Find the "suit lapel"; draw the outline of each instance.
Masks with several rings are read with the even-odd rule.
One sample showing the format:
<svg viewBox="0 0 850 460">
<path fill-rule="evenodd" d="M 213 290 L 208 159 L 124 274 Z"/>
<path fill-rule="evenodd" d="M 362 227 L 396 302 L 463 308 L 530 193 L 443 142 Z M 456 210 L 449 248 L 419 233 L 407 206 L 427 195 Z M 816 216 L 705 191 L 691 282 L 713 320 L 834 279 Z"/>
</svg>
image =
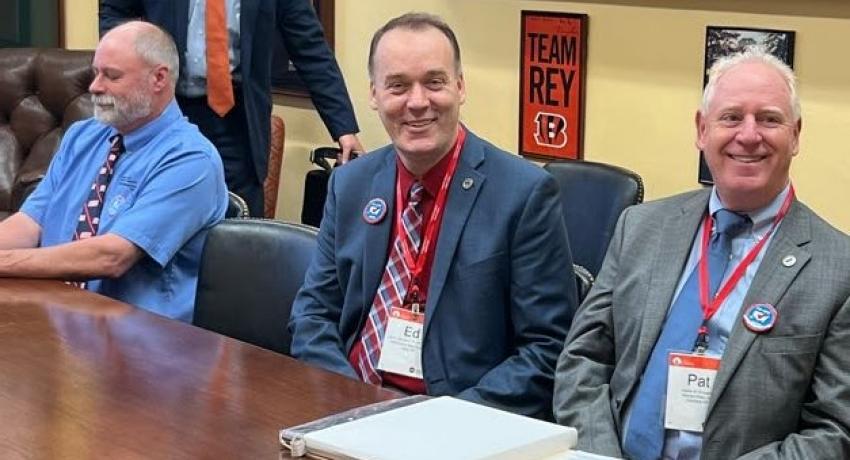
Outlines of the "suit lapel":
<svg viewBox="0 0 850 460">
<path fill-rule="evenodd" d="M 365 201 L 361 206 L 365 207 L 370 200 L 377 198 L 382 199 L 386 204 L 387 210 L 384 218 L 378 224 L 368 224 L 362 221 L 357 224 L 365 225 L 366 237 L 363 252 L 363 274 L 361 291 L 363 295 L 362 303 L 367 307 L 363 311 L 367 313 L 371 306 L 386 264 L 389 247 L 389 240 L 395 214 L 395 206 L 396 158 L 392 150 L 384 153 L 374 152 L 373 155 L 386 154 L 384 159 L 373 176 L 370 192 Z"/>
<path fill-rule="evenodd" d="M 659 337 L 677 285 L 689 256 L 698 227 L 706 211 L 710 189 L 687 200 L 678 211 L 672 214 L 663 222 L 653 251 L 646 253 L 657 254 L 651 268 L 651 279 L 641 325 L 636 359 L 635 374 L 631 380 L 633 389 L 639 381 L 653 348 Z"/>
<path fill-rule="evenodd" d="M 741 312 L 736 316 L 741 317 L 744 308 L 755 303 L 766 303 L 777 307 L 780 319 L 784 314 L 778 305 L 783 295 L 802 269 L 812 257 L 802 246 L 811 240 L 810 223 L 809 217 L 799 203 L 795 201 L 780 225 L 764 256 L 743 303 Z M 709 414 L 722 394 L 746 354 L 752 345 L 757 335 L 745 327 L 742 321 L 736 321 L 723 356 L 720 369 L 716 378 L 708 408 Z M 792 266 L 786 267 L 782 261 L 789 256 L 795 257 L 796 261 Z"/>
<path fill-rule="evenodd" d="M 438 237 L 435 256 L 431 270 L 426 306 L 426 318 L 424 336 L 427 336 L 432 319 L 438 306 L 451 264 L 455 254 L 462 232 L 486 178 L 484 174 L 476 170 L 484 160 L 484 153 L 482 144 L 472 133 L 467 131 L 467 137 L 464 144 L 458 166 L 450 185 L 449 193 Z M 464 182 L 469 183 L 468 179 L 472 179 L 472 187 L 463 187 Z"/>
</svg>

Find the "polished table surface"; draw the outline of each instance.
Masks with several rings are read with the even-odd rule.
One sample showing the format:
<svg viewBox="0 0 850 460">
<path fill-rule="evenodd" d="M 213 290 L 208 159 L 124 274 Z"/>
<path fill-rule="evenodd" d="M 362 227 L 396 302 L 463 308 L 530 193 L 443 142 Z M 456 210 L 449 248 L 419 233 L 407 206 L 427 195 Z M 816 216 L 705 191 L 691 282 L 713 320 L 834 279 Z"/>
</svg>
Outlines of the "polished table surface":
<svg viewBox="0 0 850 460">
<path fill-rule="evenodd" d="M 286 458 L 277 444 L 277 430 L 368 403 L 394 398 L 399 395 L 308 366 L 287 357 L 195 327 L 167 319 L 55 281 L 0 279 L 0 458 L 106 458 L 117 459 L 152 458 L 172 459 L 189 458 L 253 459 Z"/>
</svg>

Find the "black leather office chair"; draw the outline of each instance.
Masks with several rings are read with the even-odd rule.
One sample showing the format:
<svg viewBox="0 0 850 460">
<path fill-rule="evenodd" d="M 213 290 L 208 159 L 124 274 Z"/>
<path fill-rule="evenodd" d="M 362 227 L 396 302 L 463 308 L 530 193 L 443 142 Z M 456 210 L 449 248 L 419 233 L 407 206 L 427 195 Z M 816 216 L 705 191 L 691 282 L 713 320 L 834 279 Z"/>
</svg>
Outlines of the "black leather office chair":
<svg viewBox="0 0 850 460">
<path fill-rule="evenodd" d="M 265 348 L 288 355 L 291 339 L 287 326 L 292 302 L 301 285 L 316 248 L 317 229 L 305 225 L 255 219 L 227 219 L 210 230 L 204 248 L 201 263 L 193 324 Z"/>
<path fill-rule="evenodd" d="M 247 204 L 242 197 L 232 191 L 228 191 L 228 207 L 225 216 L 227 218 L 245 218 L 249 217 L 249 209 Z"/>
<path fill-rule="evenodd" d="M 570 245 L 574 263 L 587 269 L 593 277 L 597 276 L 620 214 L 626 207 L 643 202 L 644 189 L 641 177 L 632 171 L 617 166 L 601 163 L 569 160 L 549 163 L 543 167 L 556 178 L 561 189 L 563 212 L 569 235 Z"/>
<path fill-rule="evenodd" d="M 573 268 L 575 273 L 578 298 L 578 303 L 581 304 L 589 292 L 595 280 L 592 274 L 587 269 L 580 265 L 573 264 Z"/>
</svg>

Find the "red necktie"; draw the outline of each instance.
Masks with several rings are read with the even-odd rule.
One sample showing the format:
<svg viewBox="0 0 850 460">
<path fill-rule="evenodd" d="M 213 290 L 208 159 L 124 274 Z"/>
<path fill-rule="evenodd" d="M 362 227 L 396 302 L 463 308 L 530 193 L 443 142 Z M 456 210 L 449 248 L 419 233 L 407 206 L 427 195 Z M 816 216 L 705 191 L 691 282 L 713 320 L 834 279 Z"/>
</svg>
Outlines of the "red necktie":
<svg viewBox="0 0 850 460">
<path fill-rule="evenodd" d="M 390 310 L 394 307 L 402 307 L 409 284 L 412 267 L 408 267 L 402 251 L 402 238 L 407 238 L 411 250 L 418 252 L 420 244 L 420 232 L 422 224 L 422 216 L 419 206 L 425 189 L 420 182 L 415 182 L 410 189 L 408 203 L 402 215 L 403 229 L 397 229 L 397 235 L 392 247 L 379 287 L 360 337 L 361 345 L 357 356 L 355 369 L 363 381 L 377 385 L 381 383 L 382 379 L 377 367 Z M 418 254 L 412 254 L 415 259 Z"/>
<path fill-rule="evenodd" d="M 98 230 L 105 194 L 114 172 L 114 165 L 123 152 L 125 152 L 122 134 L 117 134 L 110 138 L 111 145 L 105 161 L 103 165 L 100 169 L 92 185 L 88 196 L 86 200 L 83 204 L 81 213 L 78 220 L 77 227 L 73 236 L 73 241 L 88 239 L 96 235 Z M 85 282 L 75 283 L 81 288 L 85 288 Z"/>
<path fill-rule="evenodd" d="M 207 70 L 207 98 L 209 106 L 221 117 L 225 116 L 233 107 L 235 103 L 230 70 L 227 21 L 226 17 L 225 0 L 206 0 L 205 27 Z"/>
</svg>

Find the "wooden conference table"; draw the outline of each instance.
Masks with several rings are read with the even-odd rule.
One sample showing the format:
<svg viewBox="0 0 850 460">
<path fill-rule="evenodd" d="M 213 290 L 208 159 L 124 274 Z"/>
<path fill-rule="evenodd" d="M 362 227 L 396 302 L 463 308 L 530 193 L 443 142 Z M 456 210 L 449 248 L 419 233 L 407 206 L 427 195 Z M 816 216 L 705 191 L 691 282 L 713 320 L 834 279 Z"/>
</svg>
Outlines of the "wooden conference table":
<svg viewBox="0 0 850 460">
<path fill-rule="evenodd" d="M 273 459 L 288 458 L 277 445 L 277 430 L 365 404 L 399 395 L 302 364 L 293 359 L 195 327 L 167 319 L 55 281 L 0 279 L 0 458 L 173 459 L 222 458 Z"/>
</svg>

